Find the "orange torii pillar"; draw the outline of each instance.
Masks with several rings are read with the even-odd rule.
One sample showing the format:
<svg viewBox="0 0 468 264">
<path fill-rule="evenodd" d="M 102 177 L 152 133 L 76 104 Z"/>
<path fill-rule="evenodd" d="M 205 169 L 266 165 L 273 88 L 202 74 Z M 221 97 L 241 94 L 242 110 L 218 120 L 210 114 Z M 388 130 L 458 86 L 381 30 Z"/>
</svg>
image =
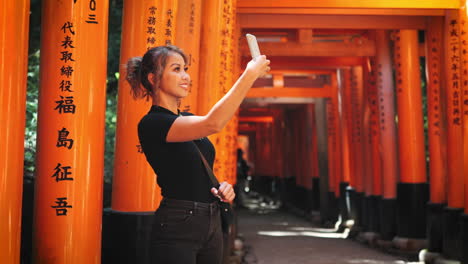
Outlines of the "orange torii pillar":
<svg viewBox="0 0 468 264">
<path fill-rule="evenodd" d="M 320 207 L 320 183 L 319 172 L 317 142 L 317 135 L 315 125 L 316 125 L 315 116 L 315 105 L 311 103 L 307 105 L 307 111 L 312 128 L 311 131 L 311 144 L 310 149 L 311 153 L 309 161 L 312 167 L 311 171 L 312 175 L 311 198 L 311 211 L 318 211 Z M 283 153 L 285 148 L 284 143 L 282 151 Z"/>
<path fill-rule="evenodd" d="M 345 201 L 346 195 L 346 187 L 342 183 L 343 172 L 342 151 L 342 134 L 340 116 L 339 96 L 338 77 L 338 73 L 332 73 L 331 76 L 331 85 L 332 95 L 329 100 L 333 105 L 334 125 L 335 129 L 334 134 L 334 153 L 335 151 L 334 163 L 336 168 L 335 175 L 335 186 L 333 190 L 337 198 L 336 203 L 336 207 L 337 218 L 340 214 L 343 225 L 345 222 L 348 218 L 348 215 L 345 204 L 341 201 Z"/>
<path fill-rule="evenodd" d="M 445 120 L 443 116 L 445 113 L 442 101 L 443 96 L 443 92 L 441 84 L 442 80 L 443 50 L 443 31 L 444 21 L 442 17 L 432 17 L 429 21 L 426 38 L 426 65 L 427 85 L 426 89 L 428 106 L 428 119 L 429 157 L 430 200 L 427 205 L 427 226 L 428 250 L 432 252 L 442 252 L 442 231 L 443 227 L 442 222 L 443 209 L 446 205 L 447 201 L 446 182 L 447 175 L 446 142 L 446 135 Z"/>
<path fill-rule="evenodd" d="M 147 247 L 153 215 L 161 199 L 160 189 L 156 184 L 156 175 L 146 160 L 139 144 L 137 132 L 137 125 L 140 120 L 149 110 L 152 104 L 151 99 L 134 99 L 130 92 L 130 87 L 126 80 L 126 63 L 131 57 L 142 56 L 150 48 L 162 45 L 173 44 L 176 34 L 176 27 L 180 21 L 177 20 L 177 1 L 163 0 L 140 1 L 136 0 L 125 1 L 123 9 L 122 37 L 120 61 L 120 75 L 119 84 L 115 158 L 111 209 L 105 211 L 104 224 L 104 247 L 103 262 L 113 262 L 144 263 L 148 258 Z M 184 20 L 190 20 L 192 16 L 187 16 Z M 195 21 L 200 18 L 194 17 Z"/>
<path fill-rule="evenodd" d="M 317 139 L 318 161 L 319 169 L 320 201 L 320 214 L 322 223 L 332 222 L 336 221 L 336 217 L 332 210 L 329 210 L 331 206 L 329 196 L 329 170 L 328 159 L 327 126 L 327 103 L 325 98 L 317 98 L 315 104 L 315 120 Z"/>
<path fill-rule="evenodd" d="M 398 176 L 397 143 L 395 116 L 395 93 L 392 62 L 390 46 L 390 31 L 377 30 L 375 35 L 376 39 L 376 63 L 375 67 L 378 98 L 378 121 L 380 138 L 378 143 L 381 147 L 382 152 L 381 155 L 382 159 L 381 162 L 382 179 L 380 188 L 382 197 L 380 209 L 380 239 L 388 241 L 392 240 L 396 234 L 396 191 Z M 380 186 L 375 186 L 376 191 Z"/>
<path fill-rule="evenodd" d="M 362 66 L 355 66 L 351 68 L 350 77 L 351 82 L 349 87 L 350 91 L 350 97 L 352 110 L 351 123 L 351 154 L 353 157 L 353 171 L 355 178 L 353 187 L 355 191 L 354 200 L 356 206 L 357 220 L 355 223 L 357 226 L 361 226 L 365 217 L 366 212 L 363 206 L 366 203 L 364 195 L 364 164 L 362 127 L 363 123 L 363 73 Z"/>
<path fill-rule="evenodd" d="M 463 64 L 463 59 L 460 59 L 461 54 L 461 34 L 467 34 L 460 26 L 462 20 L 458 10 L 451 10 L 446 12 L 444 31 L 445 36 L 445 50 L 444 57 L 446 89 L 447 151 L 447 206 L 443 211 L 443 232 L 442 251 L 446 257 L 459 260 L 461 258 L 460 237 L 460 221 L 464 206 L 464 171 L 463 157 L 464 153 L 463 144 L 463 118 L 462 111 L 463 81 L 467 77 L 462 77 L 463 73 L 460 70 Z"/>
<path fill-rule="evenodd" d="M 49 0 L 43 2 L 40 91 L 38 121 L 37 150 L 33 247 L 33 263 L 101 263 L 101 254 L 102 191 L 103 187 L 105 108 L 107 45 L 108 1 L 66 1 L 59 3 Z"/>
<path fill-rule="evenodd" d="M 314 210 L 313 189 L 314 167 L 314 163 L 312 162 L 314 149 L 313 151 L 314 144 L 313 139 L 314 135 L 313 134 L 314 128 L 313 117 L 311 112 L 312 104 L 308 104 L 304 106 L 305 137 L 304 148 L 304 155 L 301 159 L 304 163 L 304 172 L 305 176 L 303 184 L 306 190 L 306 207 L 307 212 Z M 284 151 L 281 148 L 281 142 L 279 141 L 282 138 L 281 133 L 281 123 L 276 121 L 277 125 L 277 133 L 272 143 L 274 147 L 273 151 L 278 153 Z M 274 160 L 275 164 L 280 165 L 281 160 Z"/>
<path fill-rule="evenodd" d="M 329 208 L 330 212 L 333 217 L 332 219 L 336 222 L 338 220 L 339 210 L 339 180 L 341 172 L 340 161 L 342 160 L 338 158 L 340 154 L 338 150 L 338 129 L 337 124 L 338 118 L 337 114 L 338 112 L 336 102 L 337 104 L 336 95 L 335 98 L 330 98 L 326 101 L 327 121 L 328 164 L 329 171 L 328 178 L 328 190 Z"/>
<path fill-rule="evenodd" d="M 461 230 L 459 238 L 461 238 L 460 248 L 461 254 L 461 259 L 462 263 L 468 263 L 468 63 L 468 24 L 468 13 L 467 15 L 468 10 L 466 4 L 458 10 L 461 18 L 460 29 L 460 37 L 461 41 L 460 50 L 460 56 L 462 64 L 461 67 L 462 85 L 461 85 L 463 92 L 462 100 L 463 118 L 463 148 L 464 162 L 463 160 L 464 168 L 463 167 L 464 174 L 464 211 L 461 217 Z"/>
<path fill-rule="evenodd" d="M 429 192 L 426 177 L 422 105 L 420 70 L 418 43 L 418 32 L 415 30 L 401 30 L 396 32 L 395 37 L 395 53 L 397 88 L 398 122 L 399 153 L 400 171 L 400 181 L 397 186 L 397 237 L 394 238 L 394 243 L 397 247 L 404 248 L 419 249 L 424 245 L 423 240 L 426 236 L 426 204 L 428 200 Z"/>
<path fill-rule="evenodd" d="M 363 63 L 363 78 L 364 88 L 362 113 L 362 152 L 363 166 L 362 170 L 363 186 L 363 198 L 362 205 L 363 209 L 362 220 L 362 227 L 363 237 L 367 240 L 371 240 L 375 235 L 375 233 L 370 231 L 370 226 L 371 218 L 373 218 L 373 212 L 371 206 L 371 198 L 373 179 L 371 178 L 372 174 L 372 170 L 374 167 L 371 161 L 371 140 L 369 131 L 370 127 L 371 117 L 370 107 L 368 103 L 369 96 L 369 80 L 370 72 L 369 74 L 370 67 L 369 63 Z"/>
<path fill-rule="evenodd" d="M 30 0 L 25 0 L 19 1 L 1 1 L 0 6 L 0 14 L 2 18 L 0 22 L 0 65 L 5 65 L 0 72 L 0 119 L 3 124 L 0 129 L 1 150 L 0 155 L 0 254 L 0 259 L 5 263 L 20 263 L 21 231 L 22 201 L 23 179 L 24 145 L 25 115 L 26 107 L 27 65 L 28 57 L 28 37 Z"/>
<path fill-rule="evenodd" d="M 361 199 L 357 196 L 356 191 L 355 161 L 356 157 L 354 153 L 353 123 L 354 109 L 351 99 L 352 94 L 351 81 L 351 71 L 349 68 L 340 70 L 341 85 L 340 92 L 342 108 L 341 125 L 343 132 L 342 136 L 343 172 L 343 177 L 342 182 L 350 184 L 347 187 L 347 191 L 349 195 L 349 218 L 353 220 L 355 226 L 360 226 L 361 203 Z"/>
<path fill-rule="evenodd" d="M 199 80 L 198 101 L 198 111 L 200 115 L 205 115 L 211 108 L 232 86 L 234 77 L 232 73 L 237 72 L 234 68 L 235 64 L 234 59 L 234 50 L 235 14 L 236 1 L 232 0 L 223 1 L 211 0 L 202 1 L 202 18 L 200 52 L 200 65 Z M 229 158 L 230 149 L 226 146 L 234 146 L 230 143 L 226 143 L 228 137 L 233 136 L 226 133 L 234 130 L 230 128 L 237 119 L 232 119 L 225 129 L 220 133 L 210 136 L 216 150 L 216 157 L 214 167 L 214 172 L 220 181 L 224 181 L 231 177 L 226 174 L 226 162 Z"/>
<path fill-rule="evenodd" d="M 365 100 L 366 104 L 365 119 L 365 123 L 367 126 L 365 130 L 365 144 L 367 144 L 367 171 L 366 194 L 368 197 L 368 207 L 369 211 L 368 216 L 368 230 L 371 236 L 367 238 L 373 240 L 380 232 L 380 211 L 382 200 L 382 179 L 381 162 L 382 158 L 380 144 L 379 118 L 378 111 L 378 92 L 376 80 L 377 76 L 375 58 L 369 58 L 364 73 L 366 84 Z"/>
<path fill-rule="evenodd" d="M 348 195 L 353 193 L 353 189 L 349 186 L 350 180 L 350 153 L 349 146 L 348 129 L 346 117 L 351 116 L 351 114 L 346 112 L 346 106 L 344 93 L 343 91 L 345 88 L 344 82 L 345 78 L 344 69 L 339 69 L 337 72 L 337 77 L 340 81 L 337 86 L 338 114 L 337 116 L 339 124 L 338 125 L 340 132 L 339 136 L 341 137 L 340 141 L 340 152 L 342 156 L 338 157 L 341 161 L 340 188 L 340 202 L 339 200 L 340 213 L 343 220 L 353 219 L 355 218 L 351 213 L 351 208 L 349 207 L 349 203 L 347 199 Z M 342 224 L 347 224 L 344 220 Z"/>
</svg>

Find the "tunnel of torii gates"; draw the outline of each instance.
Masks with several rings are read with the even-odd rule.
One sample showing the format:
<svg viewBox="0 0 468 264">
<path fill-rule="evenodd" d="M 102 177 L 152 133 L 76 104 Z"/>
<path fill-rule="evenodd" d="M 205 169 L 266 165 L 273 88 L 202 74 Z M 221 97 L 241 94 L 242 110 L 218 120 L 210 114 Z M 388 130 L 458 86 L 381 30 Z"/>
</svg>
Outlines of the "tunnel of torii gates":
<svg viewBox="0 0 468 264">
<path fill-rule="evenodd" d="M 259 79 L 249 93 L 239 112 L 221 133 L 210 137 L 217 149 L 215 172 L 220 179 L 235 183 L 238 137 L 255 168 L 251 171 L 263 182 L 276 182 L 284 199 L 306 210 L 320 210 L 322 222 L 351 219 L 360 231 L 374 233 L 383 241 L 409 250 L 424 247 L 454 259 L 468 259 L 468 195 L 464 196 L 468 183 L 468 123 L 467 31 L 465 2 L 457 0 L 408 1 L 400 0 L 269 1 L 229 0 L 125 0 L 124 4 L 120 61 L 122 66 L 130 57 L 139 56 L 151 47 L 170 43 L 182 47 L 188 55 L 192 81 L 190 95 L 181 102 L 181 109 L 203 115 L 232 85 L 249 59 L 249 53 L 243 35 L 248 32 L 258 35 L 261 50 L 272 62 L 272 73 Z M 129 237 L 145 230 L 161 198 L 153 173 L 140 149 L 135 128 L 141 116 L 148 111 L 151 102 L 136 101 L 130 96 L 128 84 L 121 78 L 119 85 L 115 162 L 111 208 L 102 210 L 103 182 L 108 6 L 108 0 L 43 1 L 36 170 L 32 245 L 23 249 L 30 253 L 20 253 L 22 201 L 28 31 L 30 4 L 28 0 L 0 2 L 0 122 L 0 257 L 3 263 L 19 263 L 21 254 L 31 254 L 34 263 L 100 263 L 106 248 L 113 247 L 114 253 L 135 251 L 135 244 L 145 239 L 144 235 Z M 427 125 L 427 150 L 424 129 L 425 121 Z M 427 120 L 422 112 L 427 108 Z"/>
</svg>

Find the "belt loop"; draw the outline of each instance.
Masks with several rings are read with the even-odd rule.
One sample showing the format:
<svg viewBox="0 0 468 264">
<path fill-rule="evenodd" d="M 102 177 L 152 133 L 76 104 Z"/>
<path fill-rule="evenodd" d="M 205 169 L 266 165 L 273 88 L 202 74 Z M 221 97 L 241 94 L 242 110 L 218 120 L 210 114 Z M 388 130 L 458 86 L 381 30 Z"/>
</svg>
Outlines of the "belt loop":
<svg viewBox="0 0 468 264">
<path fill-rule="evenodd" d="M 195 215 L 196 214 L 198 209 L 197 210 L 198 204 L 197 202 L 194 202 L 193 206 L 194 205 L 193 211 Z"/>
</svg>

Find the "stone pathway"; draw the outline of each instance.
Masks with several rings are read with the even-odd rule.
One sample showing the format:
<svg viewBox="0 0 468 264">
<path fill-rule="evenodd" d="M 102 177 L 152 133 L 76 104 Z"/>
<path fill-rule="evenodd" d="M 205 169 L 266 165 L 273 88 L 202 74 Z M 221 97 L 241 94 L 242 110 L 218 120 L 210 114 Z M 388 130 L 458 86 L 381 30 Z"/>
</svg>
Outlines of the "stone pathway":
<svg viewBox="0 0 468 264">
<path fill-rule="evenodd" d="M 317 264 L 392 264 L 423 263 L 421 262 L 410 262 L 400 257 L 390 255 L 377 249 L 373 249 L 358 242 L 345 238 L 346 234 L 336 233 L 332 230 L 314 227 L 311 223 L 302 218 L 280 211 L 261 214 L 243 209 L 238 211 L 238 217 L 239 235 L 244 239 L 244 250 L 246 253 L 243 263 L 248 264 L 306 264 L 310 263 Z"/>
</svg>

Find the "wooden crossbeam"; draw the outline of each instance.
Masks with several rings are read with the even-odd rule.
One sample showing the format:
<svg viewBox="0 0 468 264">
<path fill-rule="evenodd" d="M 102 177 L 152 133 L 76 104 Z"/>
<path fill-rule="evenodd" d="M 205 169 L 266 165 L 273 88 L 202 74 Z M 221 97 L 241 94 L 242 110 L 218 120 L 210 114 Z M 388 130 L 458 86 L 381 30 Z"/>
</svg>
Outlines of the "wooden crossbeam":
<svg viewBox="0 0 468 264">
<path fill-rule="evenodd" d="M 237 14 L 299 14 L 322 15 L 363 15 L 396 16 L 445 16 L 445 9 L 403 9 L 399 8 L 391 9 L 384 9 L 368 8 L 364 9 L 350 8 L 294 8 L 280 7 L 282 8 L 274 7 L 237 7 Z"/>
<path fill-rule="evenodd" d="M 314 28 L 331 29 L 335 28 L 346 29 L 425 29 L 427 25 L 426 21 L 427 21 L 426 17 L 420 16 L 399 16 L 397 20 L 393 16 L 370 15 L 365 16 L 361 15 L 318 15 L 296 14 L 243 14 L 241 13 L 238 15 L 240 28 Z"/>
<path fill-rule="evenodd" d="M 300 57 L 295 57 L 273 56 L 267 55 L 271 63 L 272 71 L 281 71 L 287 69 L 291 70 L 300 69 L 318 69 L 316 68 L 324 69 L 328 68 L 333 69 L 352 66 L 361 65 L 364 63 L 365 59 L 364 57 L 310 57 L 306 56 Z M 249 53 L 243 54 L 241 65 L 245 66 L 251 58 Z M 261 52 L 265 54 L 267 53 Z"/>
<path fill-rule="evenodd" d="M 298 97 L 302 98 L 307 97 L 331 97 L 331 87 L 327 86 L 321 88 L 290 88 L 292 87 L 284 88 L 275 87 L 273 88 L 251 88 L 247 94 L 246 98 L 255 98 L 262 97 L 260 98 L 269 97 L 287 97 L 291 98 Z"/>
<path fill-rule="evenodd" d="M 279 43 L 275 42 L 264 42 L 260 43 L 261 50 L 262 54 L 267 54 L 270 56 L 328 56 L 336 57 L 357 56 L 375 56 L 375 50 L 374 41 L 367 40 L 362 44 L 347 42 L 349 43 L 341 42 L 318 42 L 308 43 L 286 42 Z M 249 54 L 249 49 L 246 43 L 242 41 L 241 46 L 241 54 Z"/>
<path fill-rule="evenodd" d="M 272 123 L 274 122 L 274 118 L 271 116 L 258 116 L 254 117 L 250 116 L 240 116 L 239 118 L 239 122 L 245 122 L 262 123 Z"/>
<path fill-rule="evenodd" d="M 462 4 L 460 0 L 414 0 L 410 1 L 406 0 L 352 0 L 354 1 L 346 0 L 338 0 L 328 1 L 314 0 L 310 1 L 298 0 L 277 0 L 273 1 L 269 0 L 237 0 L 237 8 L 254 7 L 268 7 L 291 8 L 379 8 L 400 8 L 421 9 L 419 8 L 428 9 L 453 9 L 460 8 Z"/>
</svg>

